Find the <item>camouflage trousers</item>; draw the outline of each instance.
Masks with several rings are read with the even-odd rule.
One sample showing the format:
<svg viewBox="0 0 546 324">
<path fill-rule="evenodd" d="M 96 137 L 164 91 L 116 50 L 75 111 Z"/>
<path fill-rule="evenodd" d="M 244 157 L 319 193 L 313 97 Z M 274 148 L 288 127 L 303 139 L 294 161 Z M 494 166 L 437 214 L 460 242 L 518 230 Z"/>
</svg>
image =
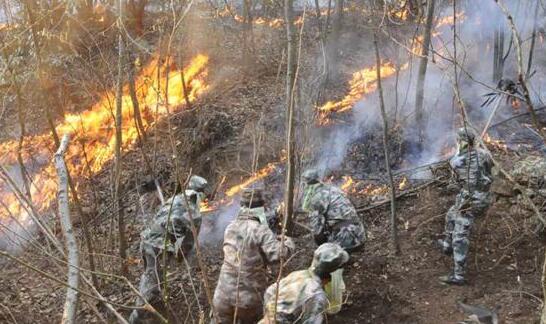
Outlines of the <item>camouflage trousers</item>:
<svg viewBox="0 0 546 324">
<path fill-rule="evenodd" d="M 470 242 L 469 238 L 471 229 L 474 222 L 475 218 L 481 216 L 487 209 L 491 202 L 491 194 L 488 192 L 480 192 L 476 191 L 471 194 L 467 190 L 463 190 L 457 195 L 455 203 L 449 210 L 446 216 L 445 225 L 445 242 L 451 247 L 453 251 L 454 269 L 453 273 L 456 278 L 464 278 L 466 262 L 469 250 Z"/>
<path fill-rule="evenodd" d="M 141 250 L 145 269 L 143 274 L 142 274 L 139 286 L 139 292 L 144 299 L 138 297 L 136 303 L 136 307 L 141 307 L 148 303 L 162 314 L 166 314 L 166 308 L 163 300 L 160 286 L 162 273 L 160 265 L 161 250 L 145 244 L 141 244 Z M 148 323 L 154 323 L 158 322 L 158 318 L 151 313 L 141 309 L 134 309 L 129 319 L 129 323 L 133 324 Z"/>
<path fill-rule="evenodd" d="M 333 230 L 328 237 L 328 242 L 334 242 L 338 244 L 348 252 L 351 252 L 362 248 L 366 240 L 366 230 L 362 224 L 348 223 L 350 224 L 344 224 L 337 226 L 337 230 Z"/>
</svg>

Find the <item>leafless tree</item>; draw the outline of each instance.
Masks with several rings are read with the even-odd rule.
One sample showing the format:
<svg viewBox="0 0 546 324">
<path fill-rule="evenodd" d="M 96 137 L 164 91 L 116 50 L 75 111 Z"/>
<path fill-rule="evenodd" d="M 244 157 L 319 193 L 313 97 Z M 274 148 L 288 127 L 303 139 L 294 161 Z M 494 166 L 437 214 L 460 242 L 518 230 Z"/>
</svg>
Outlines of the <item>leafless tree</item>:
<svg viewBox="0 0 546 324">
<path fill-rule="evenodd" d="M 79 295 L 78 291 L 79 281 L 79 255 L 77 241 L 72 225 L 70 213 L 68 192 L 69 194 L 68 175 L 67 168 L 63 157 L 68 147 L 69 141 L 69 136 L 65 134 L 55 155 L 55 165 L 59 181 L 58 188 L 58 201 L 60 221 L 68 252 L 68 285 L 69 287 L 67 292 L 62 320 L 62 323 L 72 324 L 76 322 Z"/>
<path fill-rule="evenodd" d="M 400 251 L 397 229 L 396 204 L 396 188 L 390 164 L 389 147 L 389 143 L 388 132 L 389 134 L 388 117 L 386 112 L 381 79 L 381 60 L 378 45 L 377 34 L 374 33 L 374 42 L 376 61 L 377 84 L 378 86 L 379 98 L 381 114 L 383 122 L 383 143 L 385 159 L 385 164 L 390 185 L 391 207 L 391 235 L 393 252 L 396 256 Z"/>
<path fill-rule="evenodd" d="M 121 259 L 121 273 L 125 274 L 128 272 L 127 263 L 127 246 L 125 229 L 124 208 L 120 193 L 122 161 L 121 149 L 122 145 L 122 108 L 124 60 L 124 43 L 122 31 L 123 7 L 123 0 L 118 0 L 118 26 L 119 30 L 118 37 L 118 67 L 116 85 L 116 90 L 115 139 L 115 154 L 114 177 L 114 200 L 116 208 L 118 226 L 119 244 L 119 255 Z"/>
<path fill-rule="evenodd" d="M 427 0 L 427 14 L 424 32 L 423 33 L 423 38 L 422 49 L 419 66 L 416 94 L 416 103 L 415 110 L 416 126 L 418 129 L 419 142 L 422 143 L 425 137 L 424 132 L 426 125 L 424 106 L 424 91 L 426 74 L 427 70 L 429 50 L 431 43 L 431 38 L 433 23 L 435 4 L 436 0 Z"/>
</svg>

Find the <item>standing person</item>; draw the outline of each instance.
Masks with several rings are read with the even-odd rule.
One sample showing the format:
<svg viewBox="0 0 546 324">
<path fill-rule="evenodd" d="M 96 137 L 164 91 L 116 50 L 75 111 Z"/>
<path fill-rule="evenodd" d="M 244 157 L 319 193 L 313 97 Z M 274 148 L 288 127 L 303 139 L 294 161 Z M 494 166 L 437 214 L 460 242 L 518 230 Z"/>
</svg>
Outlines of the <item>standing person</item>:
<svg viewBox="0 0 546 324">
<path fill-rule="evenodd" d="M 317 171 L 313 169 L 308 169 L 301 175 L 305 185 L 303 202 L 302 207 L 304 211 L 308 213 L 310 223 L 313 236 L 317 245 L 327 242 L 336 243 L 348 252 L 353 252 L 363 248 L 366 238 L 366 232 L 365 227 L 358 216 L 355 207 L 342 190 L 335 186 L 326 184 L 321 182 Z M 331 305 L 329 312 L 333 314 L 341 311 L 342 297 L 345 290 L 345 285 L 343 279 L 343 269 L 340 269 L 332 274 L 332 281 L 326 288 Z"/>
<path fill-rule="evenodd" d="M 166 312 L 161 291 L 162 274 L 161 263 L 161 257 L 165 251 L 170 259 L 178 253 L 188 254 L 194 246 L 194 239 L 191 228 L 191 220 L 199 233 L 201 223 L 200 204 L 204 197 L 208 182 L 204 178 L 192 175 L 184 194 L 178 194 L 167 200 L 160 208 L 152 222 L 141 234 L 140 248 L 144 266 L 144 272 L 141 277 L 139 288 L 140 293 L 145 300 L 139 297 L 135 305 L 140 306 L 146 305 L 145 301 L 151 305 L 159 312 L 163 314 Z M 135 309 L 129 319 L 130 324 L 146 323 L 155 319 L 152 314 L 143 309 Z"/>
<path fill-rule="evenodd" d="M 454 205 L 450 208 L 446 216 L 444 238 L 438 241 L 444 255 L 453 255 L 454 267 L 452 272 L 439 278 L 441 282 L 448 284 L 461 285 L 465 284 L 465 269 L 470 243 L 469 237 L 471 228 L 475 219 L 485 213 L 491 202 L 490 188 L 492 181 L 492 160 L 488 153 L 475 145 L 476 134 L 470 129 L 466 128 L 460 128 L 457 133 L 457 142 L 458 148 L 457 153 L 449 160 L 455 180 L 458 184 L 460 189 Z"/>
<path fill-rule="evenodd" d="M 290 238 L 285 238 L 284 246 L 263 220 L 264 206 L 263 190 L 256 188 L 248 188 L 243 191 L 241 201 L 241 207 L 235 220 L 225 229 L 223 246 L 224 260 L 213 300 L 214 309 L 217 315 L 218 324 L 244 323 L 255 324 L 262 317 L 262 297 L 267 285 L 266 266 L 280 261 L 281 255 L 287 257 L 295 248 L 294 244 Z"/>
<path fill-rule="evenodd" d="M 258 324 L 271 324 L 275 323 L 288 324 L 296 323 L 319 324 L 323 323 L 329 306 L 327 295 L 325 291 L 325 287 L 331 280 L 331 273 L 336 271 L 345 265 L 349 259 L 348 253 L 336 243 L 324 243 L 315 250 L 313 260 L 310 268 L 298 271 L 294 271 L 280 281 L 277 289 L 277 284 L 273 283 L 266 291 L 264 298 L 265 306 L 264 317 Z"/>
</svg>

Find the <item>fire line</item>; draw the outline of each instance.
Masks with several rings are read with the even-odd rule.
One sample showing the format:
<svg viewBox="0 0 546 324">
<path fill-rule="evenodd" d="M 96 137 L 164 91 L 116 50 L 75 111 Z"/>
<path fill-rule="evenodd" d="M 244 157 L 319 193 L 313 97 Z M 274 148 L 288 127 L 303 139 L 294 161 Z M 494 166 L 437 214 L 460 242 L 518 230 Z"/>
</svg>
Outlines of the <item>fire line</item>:
<svg viewBox="0 0 546 324">
<path fill-rule="evenodd" d="M 79 114 L 67 114 L 62 122 L 56 128 L 57 134 L 71 134 L 73 139 L 66 156 L 67 165 L 77 185 L 77 179 L 87 172 L 91 174 L 97 173 L 112 159 L 115 146 L 115 125 L 113 115 L 115 94 L 110 91 L 101 96 L 99 101 L 89 109 Z M 165 60 L 160 62 L 158 57 L 154 56 L 136 79 L 136 88 L 144 124 L 147 128 L 154 122 L 156 117 L 162 117 L 176 109 L 181 109 L 186 105 L 181 71 L 167 65 Z M 30 167 L 31 179 L 31 197 L 39 212 L 47 210 L 55 198 L 57 189 L 54 168 L 51 163 L 46 162 L 40 166 L 41 170 L 33 171 Z M 201 54 L 195 56 L 183 70 L 186 83 L 187 97 L 190 102 L 194 101 L 209 89 L 205 81 L 208 74 L 208 56 Z M 48 133 L 43 135 L 29 136 L 25 139 L 26 147 L 22 153 L 24 161 L 33 161 L 37 157 L 49 160 L 54 145 L 51 135 Z M 122 100 L 123 138 L 122 147 L 126 151 L 136 142 L 138 135 L 133 119 L 134 118 L 132 102 L 126 86 Z M 14 194 L 4 183 L 0 188 L 0 195 L 8 210 L 0 210 L 0 219 L 5 218 L 7 214 L 18 215 L 22 222 L 27 218 Z M 9 141 L 0 144 L 0 151 L 2 155 L 1 164 L 15 166 L 17 159 L 17 141 Z M 168 92 L 167 105 L 165 101 L 165 78 L 159 82 L 155 76 L 158 68 L 161 76 L 168 74 Z M 85 143 L 85 153 L 83 146 L 78 144 L 78 140 Z M 84 156 L 89 160 L 85 161 Z"/>
</svg>

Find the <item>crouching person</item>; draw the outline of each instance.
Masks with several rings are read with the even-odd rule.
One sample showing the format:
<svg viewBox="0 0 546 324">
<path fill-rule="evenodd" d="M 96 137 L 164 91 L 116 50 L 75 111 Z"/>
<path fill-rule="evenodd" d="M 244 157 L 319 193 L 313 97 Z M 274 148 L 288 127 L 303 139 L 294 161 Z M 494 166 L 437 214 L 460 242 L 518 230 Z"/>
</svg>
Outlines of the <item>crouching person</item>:
<svg viewBox="0 0 546 324">
<path fill-rule="evenodd" d="M 321 182 L 318 172 L 313 169 L 308 169 L 301 175 L 305 186 L 302 208 L 308 213 L 312 232 L 317 245 L 327 242 L 336 243 L 349 253 L 355 252 L 363 249 L 366 239 L 366 229 L 363 222 L 360 219 L 352 202 L 340 188 Z M 332 274 L 332 279 L 330 284 L 325 288 L 332 307 L 328 310 L 331 315 L 341 311 L 342 298 L 345 291 L 345 285 L 343 279 L 343 269 L 340 269 Z"/>
<path fill-rule="evenodd" d="M 264 313 L 264 318 L 258 323 L 263 324 L 270 324 L 279 323 L 286 324 L 297 323 L 320 324 L 325 320 L 326 314 L 330 306 L 327 295 L 324 288 L 331 280 L 331 273 L 341 268 L 349 260 L 349 256 L 347 252 L 337 244 L 333 243 L 324 243 L 315 250 L 311 268 L 293 272 L 281 280 L 278 286 L 278 298 L 277 295 L 277 284 L 273 283 L 267 290 L 264 297 L 265 308 Z"/>
<path fill-rule="evenodd" d="M 192 231 L 192 221 L 198 233 L 201 224 L 200 203 L 204 198 L 208 183 L 204 178 L 192 175 L 184 194 L 178 194 L 167 200 L 161 207 L 150 224 L 141 234 L 140 248 L 143 260 L 144 270 L 140 280 L 139 291 L 142 297 L 137 299 L 136 306 L 141 307 L 148 303 L 161 313 L 167 314 L 162 296 L 161 287 L 162 270 L 161 265 L 163 252 L 166 252 L 170 261 L 179 253 L 188 254 L 194 246 L 194 239 Z M 156 316 L 142 308 L 133 311 L 129 319 L 130 324 L 147 323 L 158 323 Z"/>
<path fill-rule="evenodd" d="M 295 248 L 294 244 L 290 238 L 285 238 L 284 246 L 267 225 L 262 223 L 264 202 L 262 189 L 244 189 L 241 200 L 241 207 L 235 220 L 225 229 L 223 246 L 224 260 L 214 295 L 213 304 L 218 324 L 245 323 L 255 323 L 261 318 L 263 306 L 262 297 L 267 285 L 266 267 L 279 261 L 282 254 L 285 259 Z"/>
</svg>

